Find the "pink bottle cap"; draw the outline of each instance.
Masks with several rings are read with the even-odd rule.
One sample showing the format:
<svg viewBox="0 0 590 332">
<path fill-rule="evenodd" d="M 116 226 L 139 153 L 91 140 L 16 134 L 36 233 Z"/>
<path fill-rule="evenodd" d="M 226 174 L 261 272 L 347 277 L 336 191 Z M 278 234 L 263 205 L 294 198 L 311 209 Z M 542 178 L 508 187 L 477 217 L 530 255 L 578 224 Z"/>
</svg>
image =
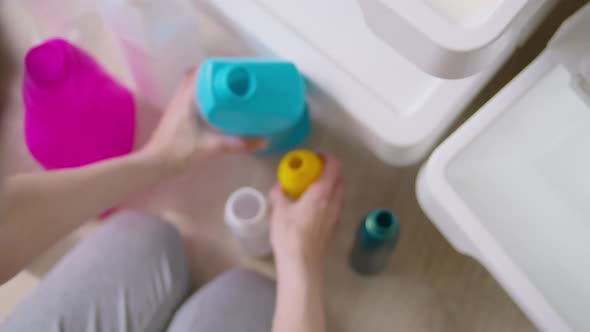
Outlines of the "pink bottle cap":
<svg viewBox="0 0 590 332">
<path fill-rule="evenodd" d="M 65 76 L 66 68 L 65 52 L 67 47 L 64 40 L 59 39 L 55 39 L 38 46 L 29 51 L 25 59 L 27 75 L 33 82 L 43 84 L 41 83 L 53 82 Z"/>
</svg>

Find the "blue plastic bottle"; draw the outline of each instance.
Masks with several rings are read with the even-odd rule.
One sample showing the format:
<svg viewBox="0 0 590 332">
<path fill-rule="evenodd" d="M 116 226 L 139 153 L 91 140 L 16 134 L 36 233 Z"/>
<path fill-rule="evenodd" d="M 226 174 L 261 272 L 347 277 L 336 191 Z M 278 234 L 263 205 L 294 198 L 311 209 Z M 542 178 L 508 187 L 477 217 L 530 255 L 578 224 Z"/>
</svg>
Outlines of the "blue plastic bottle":
<svg viewBox="0 0 590 332">
<path fill-rule="evenodd" d="M 304 79 L 294 64 L 285 61 L 250 58 L 211 58 L 202 63 L 197 78 L 197 102 L 203 117 L 211 126 L 229 135 L 266 137 L 270 146 L 265 152 L 269 153 L 282 152 L 295 148 L 309 136 L 311 129 L 310 119 L 305 98 L 305 83 Z"/>
<path fill-rule="evenodd" d="M 371 275 L 380 272 L 384 267 L 389 257 L 395 248 L 399 238 L 399 224 L 397 219 L 391 211 L 384 209 L 377 209 L 368 214 L 361 223 L 357 232 L 354 244 L 349 257 L 352 268 L 359 273 L 365 275 Z"/>
</svg>

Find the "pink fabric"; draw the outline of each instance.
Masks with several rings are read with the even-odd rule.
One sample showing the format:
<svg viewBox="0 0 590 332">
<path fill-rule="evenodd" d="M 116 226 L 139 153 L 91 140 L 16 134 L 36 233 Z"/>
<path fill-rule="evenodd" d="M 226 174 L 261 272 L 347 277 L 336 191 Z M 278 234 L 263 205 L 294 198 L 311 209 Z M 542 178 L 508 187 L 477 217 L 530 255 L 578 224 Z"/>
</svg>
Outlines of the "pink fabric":
<svg viewBox="0 0 590 332">
<path fill-rule="evenodd" d="M 52 39 L 30 50 L 25 58 L 26 70 L 22 90 L 25 107 L 25 135 L 27 147 L 34 158 L 46 169 L 71 168 L 126 154 L 132 150 L 135 133 L 135 107 L 132 94 L 124 87 L 113 79 L 85 52 L 62 39 Z"/>
</svg>

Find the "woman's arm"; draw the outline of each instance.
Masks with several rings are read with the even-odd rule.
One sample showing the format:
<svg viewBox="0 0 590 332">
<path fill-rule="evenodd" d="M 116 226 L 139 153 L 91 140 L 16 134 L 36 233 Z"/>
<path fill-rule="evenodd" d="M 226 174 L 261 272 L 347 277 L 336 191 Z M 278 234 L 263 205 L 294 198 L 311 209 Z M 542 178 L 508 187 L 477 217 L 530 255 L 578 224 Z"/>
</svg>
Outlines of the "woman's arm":
<svg viewBox="0 0 590 332">
<path fill-rule="evenodd" d="M 334 228 L 339 218 L 342 203 L 343 185 L 339 161 L 329 156 L 324 156 L 325 165 L 322 177 L 308 189 L 298 201 L 292 202 L 285 195 L 279 185 L 275 185 L 270 196 L 273 207 L 271 226 L 271 237 L 277 269 L 277 299 L 273 324 L 273 332 L 326 332 L 326 320 L 322 272 L 326 254 Z"/>
<path fill-rule="evenodd" d="M 0 251 L 0 283 L 4 282 L 20 271 L 31 261 L 67 234 L 89 219 L 98 215 L 104 210 L 118 203 L 133 193 L 145 189 L 171 173 L 163 164 L 143 153 L 132 154 L 132 155 L 109 160 L 76 169 L 17 175 L 9 178 L 5 181 L 0 198 L 0 243 L 2 247 Z"/>
<path fill-rule="evenodd" d="M 298 268 L 278 268 L 277 273 L 277 295 L 275 313 L 273 321 L 273 332 L 322 332 L 326 331 L 326 324 L 322 278 L 321 274 L 314 271 L 305 271 Z"/>
<path fill-rule="evenodd" d="M 193 109 L 194 73 L 192 71 L 178 89 L 150 140 L 142 150 L 132 154 L 73 169 L 17 175 L 4 180 L 0 192 L 0 284 L 8 280 L 60 239 L 89 219 L 94 217 L 123 200 L 133 193 L 143 190 L 169 177 L 188 169 L 198 161 L 224 153 L 251 151 L 262 148 L 265 142 L 258 139 L 244 139 L 224 136 L 200 126 L 197 114 Z"/>
</svg>

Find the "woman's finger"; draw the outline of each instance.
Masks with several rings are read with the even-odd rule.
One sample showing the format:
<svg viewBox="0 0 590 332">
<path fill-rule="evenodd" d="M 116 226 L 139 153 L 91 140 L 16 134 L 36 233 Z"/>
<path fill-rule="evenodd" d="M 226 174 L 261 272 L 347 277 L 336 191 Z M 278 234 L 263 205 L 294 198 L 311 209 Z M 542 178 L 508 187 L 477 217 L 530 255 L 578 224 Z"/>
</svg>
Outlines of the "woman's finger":
<svg viewBox="0 0 590 332">
<path fill-rule="evenodd" d="M 214 155 L 226 153 L 231 153 L 254 152 L 264 149 L 267 145 L 266 140 L 262 138 L 250 138 L 227 136 L 219 133 L 209 132 L 204 128 L 205 131 L 202 135 L 203 146 L 207 151 L 208 154 Z"/>
<path fill-rule="evenodd" d="M 339 222 L 343 204 L 343 201 L 345 186 L 344 182 L 341 178 L 336 185 L 334 190 L 332 194 L 331 201 L 327 215 L 329 220 L 334 224 Z"/>
<path fill-rule="evenodd" d="M 254 152 L 263 150 L 268 147 L 268 143 L 266 139 L 257 137 L 252 137 L 244 138 L 239 138 L 240 142 L 241 140 L 241 144 L 240 149 L 232 152 Z"/>
<path fill-rule="evenodd" d="M 166 107 L 165 114 L 169 114 L 173 113 L 175 114 L 192 112 L 191 107 L 194 101 L 194 93 L 196 85 L 196 68 L 193 69 L 188 71 L 183 80 L 178 86 L 172 98 Z"/>
<path fill-rule="evenodd" d="M 324 160 L 324 168 L 321 177 L 307 189 L 300 199 L 306 201 L 318 201 L 327 199 L 333 191 L 338 180 L 341 176 L 341 163 L 337 159 L 330 155 L 322 155 L 322 159 Z"/>
<path fill-rule="evenodd" d="M 283 190 L 280 184 L 281 183 L 276 183 L 272 188 L 269 194 L 269 199 L 272 205 L 276 207 L 279 206 L 284 206 L 290 203 L 289 199 Z"/>
</svg>

